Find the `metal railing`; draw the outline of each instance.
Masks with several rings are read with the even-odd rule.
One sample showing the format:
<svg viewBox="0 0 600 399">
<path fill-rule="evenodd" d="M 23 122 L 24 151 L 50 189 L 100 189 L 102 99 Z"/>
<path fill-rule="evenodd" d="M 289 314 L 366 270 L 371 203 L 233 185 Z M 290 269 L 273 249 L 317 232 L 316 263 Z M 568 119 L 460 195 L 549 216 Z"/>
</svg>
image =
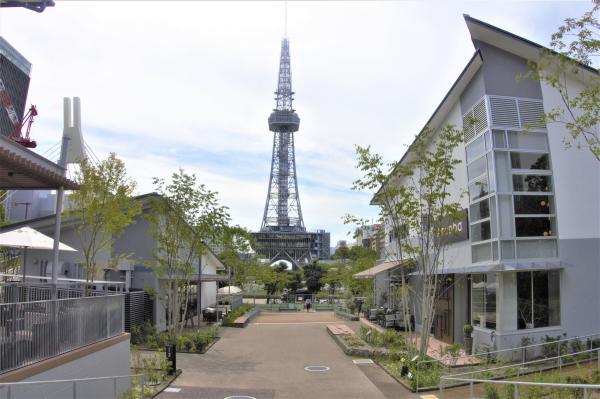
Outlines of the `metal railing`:
<svg viewBox="0 0 600 399">
<path fill-rule="evenodd" d="M 459 385 L 469 385 L 469 391 L 468 398 L 472 399 L 477 397 L 474 393 L 474 384 L 484 383 L 488 384 L 512 385 L 511 393 L 513 398 L 519 398 L 521 386 L 533 386 L 547 388 L 563 388 L 573 390 L 580 390 L 580 394 L 573 397 L 590 398 L 589 394 L 600 389 L 600 385 L 594 384 L 537 382 L 506 380 L 506 378 L 520 377 L 524 375 L 555 369 L 561 370 L 564 366 L 597 360 L 597 370 L 600 370 L 600 349 L 594 348 L 572 353 L 561 353 L 557 356 L 525 362 L 515 369 L 514 365 L 508 365 L 442 376 L 440 380 L 439 391 L 439 399 L 443 398 L 445 389 Z"/>
<path fill-rule="evenodd" d="M 8 383 L 0 383 L 0 399 L 30 399 L 34 398 L 55 399 L 63 399 L 67 398 L 77 399 L 81 398 L 90 399 L 94 398 L 103 399 L 112 398 L 117 399 L 130 392 L 130 398 L 144 398 L 142 388 L 145 384 L 145 379 L 144 374 L 133 374 L 135 375 L 116 376 L 62 380 L 36 381 L 31 381 Z"/>
<path fill-rule="evenodd" d="M 0 373 L 15 369 L 36 362 L 109 338 L 119 335 L 124 332 L 124 294 L 100 296 L 26 302 L 6 303 L 0 304 Z"/>
<path fill-rule="evenodd" d="M 448 354 L 444 355 L 442 359 L 418 360 L 416 366 L 416 391 L 435 389 L 438 385 L 423 385 L 420 381 L 420 371 L 435 368 L 439 368 L 440 377 L 452 374 L 452 370 L 459 368 L 464 372 L 471 373 L 484 369 L 491 364 L 501 364 L 509 367 L 522 366 L 531 360 L 536 359 L 547 360 L 554 357 L 563 355 L 568 356 L 586 349 L 593 350 L 600 348 L 600 333 L 566 338 L 545 342 L 520 346 L 512 348 L 494 351 L 478 352 L 468 355 L 452 356 Z M 477 364 L 468 364 L 472 360 Z"/>
</svg>

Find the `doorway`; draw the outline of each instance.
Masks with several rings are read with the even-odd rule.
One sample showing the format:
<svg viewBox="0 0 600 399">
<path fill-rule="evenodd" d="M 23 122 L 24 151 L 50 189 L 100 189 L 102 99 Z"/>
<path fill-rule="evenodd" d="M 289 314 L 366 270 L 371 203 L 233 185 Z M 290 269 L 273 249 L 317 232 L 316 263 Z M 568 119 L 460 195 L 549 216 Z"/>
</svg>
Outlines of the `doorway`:
<svg viewBox="0 0 600 399">
<path fill-rule="evenodd" d="M 450 344 L 454 343 L 454 320 L 453 316 L 454 308 L 454 275 L 442 275 L 438 281 L 438 298 L 436 302 L 434 325 L 434 337 L 439 340 Z"/>
</svg>

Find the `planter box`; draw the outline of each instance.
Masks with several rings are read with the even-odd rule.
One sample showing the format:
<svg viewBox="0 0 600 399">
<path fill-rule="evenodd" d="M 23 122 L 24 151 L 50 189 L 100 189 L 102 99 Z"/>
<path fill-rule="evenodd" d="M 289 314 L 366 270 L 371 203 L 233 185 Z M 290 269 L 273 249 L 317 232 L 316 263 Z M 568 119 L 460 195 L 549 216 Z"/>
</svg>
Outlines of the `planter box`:
<svg viewBox="0 0 600 399">
<path fill-rule="evenodd" d="M 359 317 L 356 315 L 338 310 L 335 310 L 335 315 L 350 321 L 359 321 Z"/>
<path fill-rule="evenodd" d="M 245 314 L 239 317 L 231 323 L 223 323 L 223 326 L 229 327 L 240 328 L 245 328 L 254 317 L 260 313 L 260 309 L 256 307 L 255 307 L 249 311 Z"/>
</svg>

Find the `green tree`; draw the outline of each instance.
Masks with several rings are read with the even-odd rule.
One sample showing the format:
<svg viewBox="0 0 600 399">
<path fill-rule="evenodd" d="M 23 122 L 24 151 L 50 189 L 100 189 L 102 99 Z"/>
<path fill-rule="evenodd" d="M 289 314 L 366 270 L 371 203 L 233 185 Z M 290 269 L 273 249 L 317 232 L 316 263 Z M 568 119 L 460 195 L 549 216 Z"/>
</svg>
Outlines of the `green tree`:
<svg viewBox="0 0 600 399">
<path fill-rule="evenodd" d="M 342 246 L 337 249 L 334 254 L 331 258 L 335 260 L 340 260 L 344 261 L 350 258 L 350 250 L 347 246 Z"/>
<path fill-rule="evenodd" d="M 600 161 L 600 76 L 597 69 L 592 66 L 592 59 L 600 55 L 600 24 L 597 18 L 597 14 L 600 9 L 600 0 L 592 0 L 592 9 L 579 18 L 567 18 L 564 23 L 552 36 L 550 44 L 551 49 L 543 49 L 537 62 L 530 62 L 530 72 L 528 76 L 546 84 L 559 92 L 563 105 L 550 110 L 544 113 L 541 123 L 556 123 L 563 124 L 569 132 L 569 137 L 564 137 L 563 141 L 567 147 L 588 148 L 596 159 Z M 578 80 L 583 83 L 583 87 L 580 91 L 576 90 L 569 84 L 569 80 Z"/>
<path fill-rule="evenodd" d="M 222 244 L 222 250 L 219 254 L 219 259 L 230 269 L 231 275 L 231 284 L 243 288 L 256 274 L 257 261 L 255 257 L 250 257 L 248 253 L 255 240 L 252 234 L 246 229 L 239 226 L 229 226 L 224 229 Z"/>
<path fill-rule="evenodd" d="M 178 325 L 182 327 L 191 294 L 190 283 L 195 265 L 199 263 L 202 254 L 207 250 L 206 243 L 218 244 L 222 242 L 225 230 L 230 219 L 227 208 L 219 204 L 216 192 L 211 191 L 202 184 L 198 184 L 196 176 L 181 169 L 173 174 L 169 182 L 154 177 L 154 185 L 158 196 L 151 199 L 151 209 L 147 216 L 151 226 L 150 231 L 156 243 L 152 261 L 147 263 L 158 276 L 164 278 L 164 283 L 160 283 L 156 294 L 164 305 L 167 316 L 167 329 L 172 333 Z M 184 310 L 180 320 L 180 308 Z"/>
<path fill-rule="evenodd" d="M 335 295 L 337 289 L 341 287 L 344 281 L 346 271 L 341 264 L 342 267 L 338 267 L 334 266 L 328 268 L 326 272 L 321 279 L 322 284 L 327 284 L 328 288 L 329 295 Z"/>
<path fill-rule="evenodd" d="M 304 266 L 303 271 L 304 279 L 306 283 L 307 288 L 311 293 L 315 293 L 319 292 L 324 283 L 321 280 L 325 274 L 323 267 L 315 261 Z"/>
<path fill-rule="evenodd" d="M 75 179 L 81 187 L 69 196 L 69 205 L 66 211 L 67 216 L 72 216 L 77 220 L 76 231 L 81 244 L 84 261 L 83 263 L 87 281 L 92 281 L 97 277 L 97 263 L 99 255 L 104 254 L 110 258 L 110 264 L 115 265 L 122 256 L 111 254 L 113 244 L 116 238 L 120 236 L 126 227 L 134 222 L 134 218 L 141 213 L 141 202 L 131 199 L 137 184 L 127 176 L 125 164 L 112 152 L 108 157 L 95 165 L 86 160 L 79 163 L 79 168 L 75 175 Z"/>
<path fill-rule="evenodd" d="M 263 284 L 267 293 L 267 303 L 270 303 L 271 297 L 282 290 L 288 282 L 288 275 L 286 272 L 287 266 L 284 262 L 271 266 L 265 265 L 258 268 L 257 279 Z"/>
<path fill-rule="evenodd" d="M 454 180 L 454 169 L 460 161 L 453 158 L 453 152 L 462 140 L 463 132 L 448 124 L 437 131 L 426 127 L 416 138 L 402 162 L 385 163 L 380 155 L 372 153 L 370 147 L 356 147 L 358 159 L 357 167 L 364 175 L 354 182 L 353 189 L 360 190 L 368 190 L 373 192 L 373 202 L 380 206 L 380 221 L 388 226 L 394 241 L 393 249 L 386 254 L 388 259 L 400 261 L 400 296 L 405 320 L 410 320 L 409 303 L 419 307 L 421 329 L 419 344 L 419 352 L 423 357 L 426 353 L 438 292 L 438 276 L 443 270 L 442 256 L 446 243 L 441 226 L 459 219 L 461 208 L 459 203 L 451 201 L 449 189 Z M 407 270 L 414 267 L 419 275 L 419 293 L 408 285 Z M 345 223 L 365 225 L 369 222 L 346 214 Z M 409 302 L 409 294 L 413 300 Z M 416 340 L 412 345 L 416 347 Z"/>
<path fill-rule="evenodd" d="M 294 270 L 296 271 L 293 271 L 289 272 L 289 280 L 286 286 L 290 293 L 295 294 L 298 289 L 302 287 L 303 283 L 302 279 L 302 275 L 300 271 Z"/>
</svg>

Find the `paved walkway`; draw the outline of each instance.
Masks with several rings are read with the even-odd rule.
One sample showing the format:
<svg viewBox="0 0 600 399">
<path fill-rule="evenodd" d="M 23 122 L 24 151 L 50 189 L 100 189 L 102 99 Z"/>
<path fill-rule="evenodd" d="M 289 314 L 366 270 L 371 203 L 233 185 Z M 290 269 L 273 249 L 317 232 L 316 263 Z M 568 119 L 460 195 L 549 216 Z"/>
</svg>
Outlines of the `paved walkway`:
<svg viewBox="0 0 600 399">
<path fill-rule="evenodd" d="M 262 313 L 245 329 L 221 328 L 221 338 L 205 355 L 178 354 L 177 365 L 184 372 L 172 383 L 171 388 L 180 388 L 180 392 L 162 392 L 159 399 L 182 399 L 186 398 L 219 399 L 234 395 L 254 397 L 258 399 L 294 399 L 298 398 L 321 399 L 412 399 L 418 397 L 409 392 L 373 363 L 355 364 L 352 358 L 346 356 L 326 332 L 326 323 L 344 324 L 344 320 L 336 319 L 332 312 Z M 330 368 L 327 372 L 308 372 L 303 369 L 308 366 L 326 366 Z"/>
</svg>

